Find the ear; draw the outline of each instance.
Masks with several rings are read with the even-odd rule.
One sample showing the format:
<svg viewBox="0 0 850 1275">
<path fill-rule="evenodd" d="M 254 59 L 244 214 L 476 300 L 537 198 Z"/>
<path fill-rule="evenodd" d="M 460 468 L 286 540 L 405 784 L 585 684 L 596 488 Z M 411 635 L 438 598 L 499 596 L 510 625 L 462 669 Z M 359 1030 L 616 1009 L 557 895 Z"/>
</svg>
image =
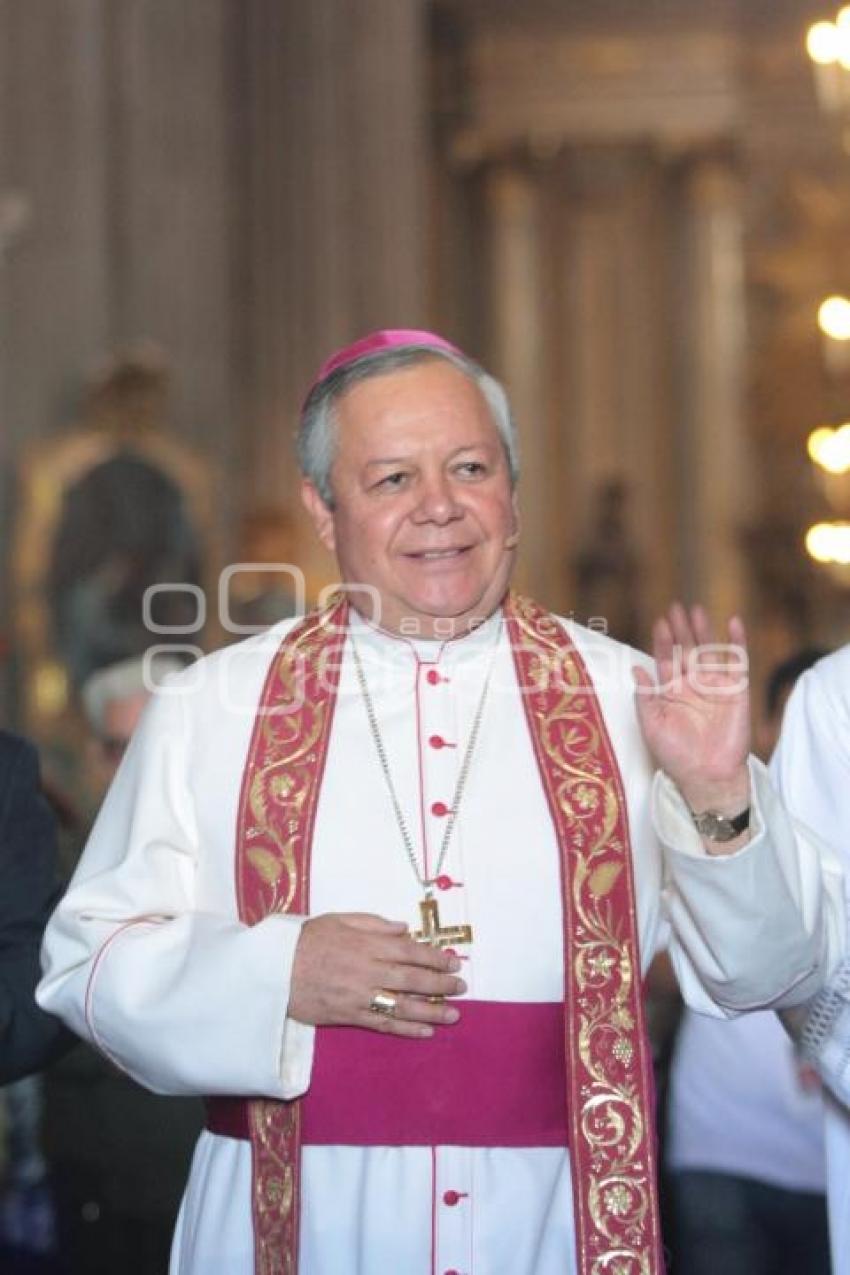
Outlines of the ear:
<svg viewBox="0 0 850 1275">
<path fill-rule="evenodd" d="M 301 485 L 301 499 L 312 521 L 321 543 L 332 553 L 336 552 L 335 524 L 333 511 L 328 507 L 315 486 L 309 479 L 303 479 Z"/>
<path fill-rule="evenodd" d="M 516 486 L 511 495 L 511 501 L 513 516 L 513 532 L 518 542 L 521 532 L 521 521 L 520 512 L 519 493 Z"/>
</svg>

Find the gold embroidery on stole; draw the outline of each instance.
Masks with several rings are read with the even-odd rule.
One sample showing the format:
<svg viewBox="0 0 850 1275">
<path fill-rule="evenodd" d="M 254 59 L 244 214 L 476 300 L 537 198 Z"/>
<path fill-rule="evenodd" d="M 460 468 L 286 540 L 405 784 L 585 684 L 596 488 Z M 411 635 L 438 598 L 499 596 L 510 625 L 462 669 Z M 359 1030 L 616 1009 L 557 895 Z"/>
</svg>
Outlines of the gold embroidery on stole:
<svg viewBox="0 0 850 1275">
<path fill-rule="evenodd" d="M 530 600 L 510 594 L 505 610 L 523 703 L 560 849 L 563 894 L 565 1009 L 568 1105 L 578 1264 L 581 1275 L 663 1275 L 657 1185 L 651 1059 L 644 1021 L 633 876 L 626 801 L 618 766 L 595 691 L 583 661 L 560 623 Z"/>
<path fill-rule="evenodd" d="M 334 710 L 347 612 L 345 602 L 336 602 L 324 611 L 309 615 L 284 639 L 271 664 L 262 695 L 244 771 L 237 826 L 236 883 L 240 920 L 252 925 L 274 912 L 304 914 L 308 911 L 310 850 L 316 809 Z M 300 1103 L 253 1099 L 248 1105 L 252 1152 L 252 1201 L 256 1275 L 297 1275 L 300 1211 Z"/>
</svg>

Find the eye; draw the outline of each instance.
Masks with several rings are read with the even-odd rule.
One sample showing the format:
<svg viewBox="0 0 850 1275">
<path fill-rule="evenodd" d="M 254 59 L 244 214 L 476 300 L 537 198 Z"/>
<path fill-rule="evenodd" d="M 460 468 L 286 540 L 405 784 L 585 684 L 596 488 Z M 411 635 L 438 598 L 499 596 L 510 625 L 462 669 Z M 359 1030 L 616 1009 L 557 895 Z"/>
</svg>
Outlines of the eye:
<svg viewBox="0 0 850 1275">
<path fill-rule="evenodd" d="M 486 475 L 488 471 L 488 467 L 484 462 L 477 460 L 470 460 L 460 463 L 456 468 L 456 472 L 462 477 L 477 478 Z"/>
<path fill-rule="evenodd" d="M 393 490 L 401 488 L 408 478 L 408 474 L 404 471 L 395 471 L 384 476 L 373 485 L 373 490 Z"/>
</svg>

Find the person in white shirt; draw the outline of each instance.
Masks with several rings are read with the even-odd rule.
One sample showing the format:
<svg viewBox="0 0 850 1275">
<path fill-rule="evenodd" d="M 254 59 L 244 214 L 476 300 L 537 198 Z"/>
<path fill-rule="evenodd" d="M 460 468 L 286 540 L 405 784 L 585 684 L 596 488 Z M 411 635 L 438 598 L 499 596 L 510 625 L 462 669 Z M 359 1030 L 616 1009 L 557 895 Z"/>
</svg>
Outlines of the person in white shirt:
<svg viewBox="0 0 850 1275">
<path fill-rule="evenodd" d="M 774 777 L 791 811 L 839 851 L 846 863 L 850 857 L 850 645 L 846 645 L 819 662 L 801 678 L 788 703 L 779 744 L 771 766 Z M 848 1061 L 850 1054 L 850 1022 L 847 1010 L 848 968 L 845 960 L 811 1007 L 808 1019 L 795 1013 L 797 1031 L 806 1022 L 801 1039 L 802 1055 L 815 1065 L 835 1097 L 828 1095 L 825 1110 L 827 1166 L 827 1194 L 834 1275 L 850 1275 L 850 1091 Z"/>
<path fill-rule="evenodd" d="M 830 1275 L 830 1263 L 825 1192 L 826 1174 L 820 1082 L 810 1065 L 804 1063 L 775 1014 L 766 1010 L 723 1021 L 685 1009 L 681 1018 L 669 1076 L 665 1158 L 674 1270 L 700 1275 Z M 769 758 L 778 740 L 785 705 L 798 677 L 824 655 L 824 651 L 802 651 L 778 665 L 767 679 L 765 713 L 759 732 L 759 754 Z"/>
</svg>

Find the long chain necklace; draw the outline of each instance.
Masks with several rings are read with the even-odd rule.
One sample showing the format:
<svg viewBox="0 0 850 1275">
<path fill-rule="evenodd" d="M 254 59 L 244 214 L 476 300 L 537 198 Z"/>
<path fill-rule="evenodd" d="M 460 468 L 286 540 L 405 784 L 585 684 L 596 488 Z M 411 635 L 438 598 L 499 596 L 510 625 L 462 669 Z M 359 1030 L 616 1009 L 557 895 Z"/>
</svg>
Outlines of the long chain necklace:
<svg viewBox="0 0 850 1275">
<path fill-rule="evenodd" d="M 491 658 L 463 757 L 449 814 L 432 877 L 426 878 L 420 870 L 413 842 L 399 801 L 357 644 L 354 635 L 350 634 L 355 670 L 376 751 L 409 863 L 424 894 L 419 904 L 423 929 L 412 933 L 414 940 L 443 948 L 451 944 L 473 942 L 471 925 L 440 927 L 438 904 L 433 894 L 433 887 L 444 863 L 471 767 L 490 686 L 501 630 L 500 626 L 493 647 Z"/>
</svg>

